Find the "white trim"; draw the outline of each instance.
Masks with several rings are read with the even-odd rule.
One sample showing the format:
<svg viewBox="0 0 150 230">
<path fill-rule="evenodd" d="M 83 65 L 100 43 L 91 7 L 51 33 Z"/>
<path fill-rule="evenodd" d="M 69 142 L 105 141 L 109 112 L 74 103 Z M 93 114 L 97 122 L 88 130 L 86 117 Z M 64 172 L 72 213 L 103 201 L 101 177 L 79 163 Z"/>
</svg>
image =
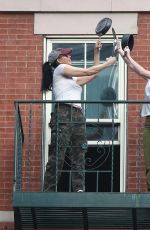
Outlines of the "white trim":
<svg viewBox="0 0 150 230">
<path fill-rule="evenodd" d="M 120 128 L 119 131 L 120 131 L 119 135 L 120 149 L 120 192 L 125 192 L 126 188 L 126 176 L 127 152 L 127 148 L 126 143 L 127 135 L 126 124 L 127 126 L 126 109 L 127 105 L 125 104 L 120 104 L 119 107 Z M 127 68 L 125 63 L 123 62 L 121 57 L 119 55 L 119 79 L 118 86 L 120 90 L 119 91 L 119 99 L 122 100 L 126 100 L 127 96 L 127 90 L 126 92 L 127 86 Z"/>
<path fill-rule="evenodd" d="M 34 22 L 34 33 L 37 34 L 43 34 L 48 35 L 46 34 L 55 35 L 62 35 L 66 34 L 75 35 L 83 34 L 84 35 L 88 35 L 95 34 L 95 29 L 97 24 L 102 18 L 107 17 L 111 18 L 113 23 L 113 27 L 116 29 L 116 33 L 119 34 L 136 34 L 138 33 L 138 29 L 137 24 L 138 14 L 136 13 L 85 13 L 87 12 L 81 13 L 83 12 L 77 13 L 73 13 L 67 12 L 69 13 L 35 13 Z M 107 33 L 108 34 L 112 34 L 111 27 Z"/>
<path fill-rule="evenodd" d="M 0 222 L 14 222 L 14 211 L 0 211 Z"/>
<path fill-rule="evenodd" d="M 96 141 L 88 141 L 88 145 L 90 146 L 94 145 L 96 148 L 97 144 L 99 145 L 103 145 L 103 146 L 107 145 L 111 145 L 112 143 L 112 141 L 100 141 L 94 140 Z M 120 145 L 120 142 L 118 141 L 113 141 L 113 145 Z"/>
<path fill-rule="evenodd" d="M 45 154 L 42 154 L 44 159 L 43 160 L 44 165 L 45 167 L 48 160 L 48 148 L 50 143 L 51 137 L 51 131 L 48 124 L 49 124 L 51 111 L 51 106 L 48 102 L 48 104 L 44 104 L 43 109 L 43 119 L 44 123 L 43 126 L 43 130 L 45 130 L 45 134 L 43 131 L 43 141 L 42 139 L 43 145 L 46 147 L 42 148 Z M 51 50 L 52 49 L 51 44 L 52 43 L 48 43 L 45 38 L 44 41 L 44 51 L 43 62 L 45 62 L 48 58 L 48 54 L 47 50 Z M 43 94 L 43 100 L 52 100 L 52 94 L 51 92 L 47 92 Z M 43 168 L 43 176 L 44 174 L 45 168 L 44 170 Z M 45 138 L 48 137 L 50 138 Z"/>
<path fill-rule="evenodd" d="M 137 0 L 106 0 L 105 1 L 101 0 L 91 0 L 93 1 L 87 0 L 69 0 L 71 1 L 65 0 L 53 0 L 10 0 L 0 0 L 0 4 L 1 8 L 0 11 L 4 11 L 6 12 L 10 11 L 29 12 L 81 12 L 92 12 L 90 11 L 97 12 L 140 12 L 145 11 L 143 12 L 148 12 L 150 8 L 150 1 L 148 0 L 137 1 Z"/>
<path fill-rule="evenodd" d="M 106 123 L 106 122 L 111 124 L 112 123 L 112 119 L 100 119 L 101 124 L 102 123 Z M 96 122 L 99 120 L 97 119 L 86 119 L 87 124 L 89 122 Z M 116 125 L 118 123 L 119 125 L 120 121 L 119 119 L 113 119 L 113 120 L 115 123 Z"/>
</svg>

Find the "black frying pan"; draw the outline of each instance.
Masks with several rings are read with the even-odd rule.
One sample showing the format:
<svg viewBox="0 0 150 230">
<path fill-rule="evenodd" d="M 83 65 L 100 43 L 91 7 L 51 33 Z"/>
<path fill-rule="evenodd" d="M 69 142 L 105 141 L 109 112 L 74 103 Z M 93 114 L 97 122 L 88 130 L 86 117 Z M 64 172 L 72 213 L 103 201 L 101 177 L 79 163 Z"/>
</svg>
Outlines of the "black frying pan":
<svg viewBox="0 0 150 230">
<path fill-rule="evenodd" d="M 122 38 L 121 44 L 123 51 L 125 47 L 128 46 L 130 50 L 131 51 L 132 51 L 134 44 L 134 38 L 132 34 L 124 34 Z"/>
<path fill-rule="evenodd" d="M 125 47 L 128 46 L 130 50 L 131 51 L 132 51 L 134 44 L 134 38 L 132 34 L 124 34 L 122 38 L 121 44 L 123 51 Z M 112 26 L 112 32 L 115 42 L 117 41 L 117 37 L 114 29 Z"/>
<path fill-rule="evenodd" d="M 103 35 L 107 33 L 107 32 L 110 28 L 112 24 L 112 20 L 109 18 L 103 18 L 103 19 L 99 21 L 97 25 L 95 30 L 96 34 L 100 37 Z"/>
</svg>

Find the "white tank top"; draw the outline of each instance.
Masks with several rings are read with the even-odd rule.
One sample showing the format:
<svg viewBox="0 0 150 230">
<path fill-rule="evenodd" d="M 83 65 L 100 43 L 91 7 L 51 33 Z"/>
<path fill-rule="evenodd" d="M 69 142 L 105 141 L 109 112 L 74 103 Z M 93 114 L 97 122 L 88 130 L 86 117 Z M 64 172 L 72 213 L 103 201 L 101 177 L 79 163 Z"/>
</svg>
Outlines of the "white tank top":
<svg viewBox="0 0 150 230">
<path fill-rule="evenodd" d="M 66 64 L 61 64 L 54 70 L 53 77 L 53 94 L 56 101 L 67 101 L 72 100 L 70 101 L 77 100 L 81 100 L 82 87 L 76 83 L 76 78 L 73 78 L 65 77 L 64 72 L 64 68 Z M 73 106 L 77 107 L 81 107 L 81 104 L 77 103 L 73 103 Z"/>
<path fill-rule="evenodd" d="M 148 102 L 147 104 L 143 104 L 141 114 L 142 118 L 143 117 L 150 115 L 150 105 Z M 144 101 L 150 101 L 150 80 L 148 80 L 148 81 L 145 88 L 145 92 Z"/>
</svg>

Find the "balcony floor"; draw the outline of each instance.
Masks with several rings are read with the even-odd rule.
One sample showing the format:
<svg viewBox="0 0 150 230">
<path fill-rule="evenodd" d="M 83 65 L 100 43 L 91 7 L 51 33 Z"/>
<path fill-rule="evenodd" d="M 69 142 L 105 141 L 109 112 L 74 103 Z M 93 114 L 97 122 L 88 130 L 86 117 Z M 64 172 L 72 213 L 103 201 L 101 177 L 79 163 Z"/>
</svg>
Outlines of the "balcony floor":
<svg viewBox="0 0 150 230">
<path fill-rule="evenodd" d="M 60 192 L 56 193 L 30 192 L 13 192 L 13 201 L 15 225 L 15 230 L 50 228 L 58 229 L 77 229 L 77 228 L 86 230 L 91 229 L 150 229 L 150 193 L 95 193 L 91 192 L 79 193 L 64 193 Z"/>
</svg>

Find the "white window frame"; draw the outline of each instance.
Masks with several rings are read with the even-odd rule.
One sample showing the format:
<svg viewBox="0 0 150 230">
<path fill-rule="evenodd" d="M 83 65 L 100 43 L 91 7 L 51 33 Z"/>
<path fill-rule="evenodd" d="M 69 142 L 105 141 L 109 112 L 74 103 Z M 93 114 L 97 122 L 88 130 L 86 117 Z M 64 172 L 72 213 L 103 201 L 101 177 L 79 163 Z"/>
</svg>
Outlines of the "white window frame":
<svg viewBox="0 0 150 230">
<path fill-rule="evenodd" d="M 113 120 L 120 124 L 118 141 L 113 141 L 114 145 L 120 145 L 120 192 L 125 192 L 126 188 L 126 175 L 127 153 L 127 134 L 126 130 L 127 130 L 126 104 L 120 104 L 118 108 L 118 119 Z M 44 38 L 44 44 L 43 42 L 44 49 L 43 62 L 47 61 L 48 59 L 48 54 L 52 49 L 52 43 L 69 43 L 67 42 L 76 43 L 80 42 L 78 43 L 84 42 L 88 43 L 95 42 L 97 38 L 96 36 L 48 36 Z M 45 133 L 43 133 L 43 137 L 42 152 L 44 164 L 45 166 L 48 159 L 48 147 L 50 143 L 51 135 L 50 129 L 48 125 L 50 117 L 51 109 L 51 108 L 48 103 L 47 105 L 43 106 L 44 110 L 43 115 L 43 120 L 45 121 L 43 124 L 43 130 L 45 130 Z M 119 54 L 118 63 L 119 61 L 119 70 L 118 91 L 118 96 L 119 100 L 126 100 L 127 96 L 127 69 L 126 65 L 122 59 Z M 112 42 L 113 44 L 113 40 L 112 36 L 103 36 L 101 39 L 102 43 L 108 43 Z M 49 92 L 43 94 L 43 100 L 52 100 L 52 94 L 53 93 Z M 101 122 L 106 122 L 106 121 L 111 123 L 112 119 L 101 119 Z M 96 141 L 88 141 L 88 145 L 96 145 Z M 107 144 L 107 141 L 103 141 L 105 142 L 101 142 L 101 144 Z M 121 35 L 119 38 L 121 39 Z M 43 172 L 44 174 L 44 170 L 43 168 Z M 91 123 L 91 118 L 90 121 Z"/>
</svg>

